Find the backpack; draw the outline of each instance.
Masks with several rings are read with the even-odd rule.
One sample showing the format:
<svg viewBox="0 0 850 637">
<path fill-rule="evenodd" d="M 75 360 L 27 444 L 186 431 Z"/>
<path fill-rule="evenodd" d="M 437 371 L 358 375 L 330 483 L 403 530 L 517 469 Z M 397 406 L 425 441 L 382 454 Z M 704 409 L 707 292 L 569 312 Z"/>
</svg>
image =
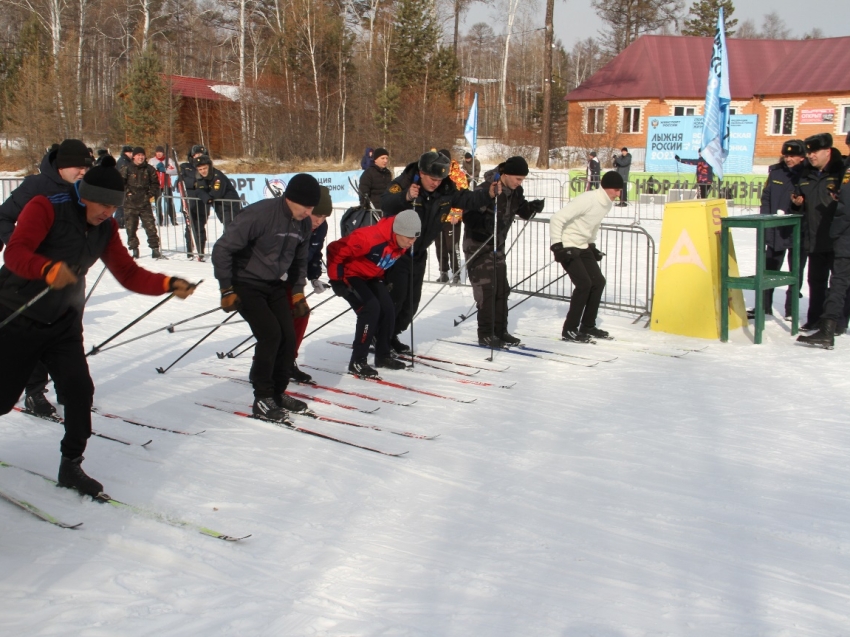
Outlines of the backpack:
<svg viewBox="0 0 850 637">
<path fill-rule="evenodd" d="M 340 221 L 340 232 L 342 237 L 347 236 L 357 229 L 373 225 L 377 223 L 380 219 L 379 212 L 362 206 L 355 206 L 347 209 L 343 214 Z"/>
</svg>

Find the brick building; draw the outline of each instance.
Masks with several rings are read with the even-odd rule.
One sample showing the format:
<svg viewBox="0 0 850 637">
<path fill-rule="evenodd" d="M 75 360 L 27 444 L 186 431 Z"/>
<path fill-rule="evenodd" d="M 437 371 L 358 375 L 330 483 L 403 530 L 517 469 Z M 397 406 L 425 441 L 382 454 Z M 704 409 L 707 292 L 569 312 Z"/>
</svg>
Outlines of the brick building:
<svg viewBox="0 0 850 637">
<path fill-rule="evenodd" d="M 850 37 L 814 40 L 767 40 L 727 39 L 733 114 L 758 116 L 754 164 L 766 164 L 776 161 L 782 140 L 804 137 L 821 132 L 831 132 L 844 153 L 843 140 L 850 126 Z M 702 114 L 713 38 L 704 37 L 671 36 L 643 36 L 569 94 L 567 145 L 591 149 L 646 147 L 648 119 L 652 117 Z"/>
</svg>

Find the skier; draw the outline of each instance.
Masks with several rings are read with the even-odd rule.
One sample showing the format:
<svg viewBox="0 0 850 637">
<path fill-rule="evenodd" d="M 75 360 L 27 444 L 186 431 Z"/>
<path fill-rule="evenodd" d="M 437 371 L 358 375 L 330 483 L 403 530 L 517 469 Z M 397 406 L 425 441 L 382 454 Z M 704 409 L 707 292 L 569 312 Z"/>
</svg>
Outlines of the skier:
<svg viewBox="0 0 850 637">
<path fill-rule="evenodd" d="M 320 186 L 320 196 L 319 203 L 315 206 L 310 214 L 312 231 L 309 244 L 307 259 L 307 278 L 311 283 L 315 294 L 322 294 L 329 286 L 320 280 L 322 273 L 322 260 L 323 250 L 328 228 L 327 219 L 333 212 L 332 201 L 329 189 L 325 186 Z M 297 307 L 293 301 L 292 286 L 287 286 L 293 317 L 293 322 L 295 333 L 295 349 L 294 360 L 290 379 L 296 382 L 305 383 L 312 383 L 312 377 L 299 369 L 297 362 L 300 346 L 308 325 L 310 312 L 306 302 Z M 294 261 L 287 275 L 287 280 L 297 278 L 297 265 Z"/>
<path fill-rule="evenodd" d="M 837 325 L 844 317 L 845 300 L 850 289 L 850 168 L 848 168 L 843 177 L 834 217 L 830 229 L 830 236 L 833 241 L 834 262 L 827 295 L 818 330 L 815 334 L 798 336 L 797 342 L 819 346 L 829 349 L 833 348 Z M 833 191 L 829 196 L 837 198 Z"/>
<path fill-rule="evenodd" d="M 609 171 L 602 177 L 600 190 L 584 192 L 553 215 L 550 221 L 550 248 L 555 258 L 565 269 L 574 286 L 569 308 L 562 330 L 562 340 L 583 343 L 591 342 L 592 338 L 609 338 L 608 332 L 595 327 L 596 319 L 606 281 L 600 270 L 599 263 L 605 255 L 595 245 L 597 234 L 605 215 L 610 211 L 624 184 L 622 176 L 614 171 Z"/>
<path fill-rule="evenodd" d="M 142 147 L 134 147 L 132 162 L 124 165 L 120 172 L 125 181 L 126 194 L 124 209 L 124 220 L 128 241 L 128 246 L 134 259 L 140 258 L 137 231 L 140 219 L 147 237 L 148 244 L 152 251 L 152 258 L 157 259 L 163 259 L 155 220 L 152 210 L 151 204 L 160 194 L 159 181 L 156 170 L 147 162 L 145 152 Z"/>
<path fill-rule="evenodd" d="M 349 372 L 354 375 L 369 378 L 378 377 L 378 371 L 368 365 L 367 357 L 371 343 L 375 338 L 375 368 L 405 369 L 405 364 L 392 356 L 390 340 L 394 332 L 395 312 L 393 302 L 383 280 L 384 275 L 415 242 L 421 231 L 421 221 L 416 212 L 409 209 L 398 213 L 395 217 L 384 218 L 375 225 L 358 229 L 347 236 L 328 244 L 328 272 L 334 292 L 346 300 L 357 313 L 357 321 Z"/>
<path fill-rule="evenodd" d="M 478 311 L 478 344 L 498 348 L 519 344 L 521 340 L 508 333 L 508 313 L 507 302 L 510 291 L 505 258 L 505 243 L 507 234 L 516 216 L 528 220 L 543 210 L 545 200 L 526 201 L 521 185 L 530 170 L 524 157 L 515 156 L 509 158 L 494 169 L 486 172 L 477 189 L 488 189 L 498 172 L 502 192 L 496 199 L 496 209 L 498 214 L 495 265 L 493 260 L 494 206 L 489 204 L 483 208 L 468 210 L 463 213 L 464 234 L 463 248 L 467 269 Z"/>
<path fill-rule="evenodd" d="M 39 174 L 26 177 L 0 207 L 0 248 L 10 240 L 18 218 L 25 205 L 38 194 L 48 197 L 73 193 L 75 183 L 81 179 L 93 163 L 82 140 L 65 139 L 56 150 L 46 154 L 42 160 Z M 48 373 L 45 365 L 39 361 L 27 383 L 25 394 L 25 408 L 38 415 L 49 416 L 56 413 L 56 409 L 47 399 L 45 395 L 48 381 Z"/>
<path fill-rule="evenodd" d="M 214 275 L 220 284 L 222 309 L 227 312 L 238 311 L 248 323 L 257 342 L 250 377 L 254 391 L 253 413 L 255 417 L 280 422 L 287 422 L 287 411 L 302 412 L 308 408 L 305 403 L 284 394 L 291 377 L 295 354 L 295 335 L 293 313 L 309 312 L 303 292 L 306 281 L 308 252 L 312 226 L 309 215 L 321 199 L 319 182 L 309 174 L 299 173 L 290 180 L 282 198 L 265 199 L 247 206 L 229 226 L 213 247 L 212 256 Z M 294 265 L 296 276 L 287 276 Z M 288 288 L 292 286 L 291 306 Z M 289 282 L 281 280 L 286 274 Z"/>
<path fill-rule="evenodd" d="M 703 199 L 707 199 L 713 180 L 713 167 L 702 157 L 701 148 L 698 151 L 698 159 L 683 159 L 678 155 L 673 156 L 677 162 L 686 165 L 692 165 L 696 166 L 696 179 L 698 188 L 699 198 Z"/>
<path fill-rule="evenodd" d="M 77 182 L 73 196 L 63 192 L 52 197 L 35 196 L 23 209 L 5 254 L 5 263 L 0 272 L 0 318 L 7 319 L 26 304 L 32 303 L 0 330 L 0 347 L 4 353 L 0 371 L 0 414 L 7 414 L 18 400 L 29 375 L 40 360 L 44 361 L 64 401 L 65 411 L 65 434 L 62 444 L 58 483 L 94 497 L 103 492 L 103 485 L 85 474 L 81 466 L 87 441 L 91 434 L 91 410 L 94 390 L 83 347 L 82 309 L 84 302 L 85 275 L 97 259 L 101 259 L 120 283 L 134 292 L 151 295 L 171 292 L 183 299 L 192 294 L 194 286 L 185 280 L 154 273 L 138 267 L 128 254 L 119 237 L 117 223 L 109 218 L 124 199 L 124 182 L 109 156 Z"/>
<path fill-rule="evenodd" d="M 806 323 L 799 329 L 805 331 L 816 330 L 823 310 L 833 258 L 832 239 L 830 235 L 830 227 L 837 204 L 835 197 L 840 189 L 844 168 L 842 155 L 833 146 L 833 139 L 831 133 L 821 133 L 805 138 L 807 157 L 798 185 L 798 194 L 791 194 L 792 212 L 803 214 L 802 224 L 804 249 L 808 256 L 808 272 L 809 304 Z"/>
<path fill-rule="evenodd" d="M 427 264 L 427 249 L 439 235 L 442 229 L 442 216 L 449 208 L 474 209 L 488 205 L 500 190 L 499 182 L 491 182 L 489 190 L 472 191 L 468 190 L 459 190 L 449 177 L 449 159 L 433 151 L 422 154 L 418 161 L 408 165 L 399 177 L 393 180 L 388 190 L 382 195 L 381 208 L 384 216 L 392 216 L 411 207 L 421 219 L 421 234 L 412 248 L 403 255 L 392 269 L 387 272 L 385 280 L 393 285 L 390 294 L 396 309 L 395 334 L 391 340 L 392 348 L 398 353 L 410 352 L 410 347 L 400 342 L 398 335 L 408 328 L 418 308 Z"/>
</svg>

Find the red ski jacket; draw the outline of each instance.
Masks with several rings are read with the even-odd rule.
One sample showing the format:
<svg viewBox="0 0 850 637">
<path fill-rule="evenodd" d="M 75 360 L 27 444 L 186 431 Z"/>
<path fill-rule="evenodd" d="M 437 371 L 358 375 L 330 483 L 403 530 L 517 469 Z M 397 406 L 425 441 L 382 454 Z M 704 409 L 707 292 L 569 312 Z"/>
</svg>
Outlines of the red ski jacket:
<svg viewBox="0 0 850 637">
<path fill-rule="evenodd" d="M 380 220 L 377 224 L 357 229 L 348 236 L 332 242 L 328 245 L 328 275 L 331 280 L 347 282 L 348 277 L 357 277 L 368 280 L 382 277 L 385 271 L 389 268 L 404 254 L 405 250 L 399 247 L 392 229 L 395 217 L 388 217 Z"/>
</svg>

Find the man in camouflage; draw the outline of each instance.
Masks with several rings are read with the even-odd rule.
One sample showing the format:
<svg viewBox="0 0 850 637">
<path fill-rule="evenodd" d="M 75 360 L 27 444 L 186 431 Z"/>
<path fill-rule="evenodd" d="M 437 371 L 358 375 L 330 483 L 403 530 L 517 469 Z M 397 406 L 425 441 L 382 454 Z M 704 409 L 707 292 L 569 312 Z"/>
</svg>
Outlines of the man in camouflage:
<svg viewBox="0 0 850 637">
<path fill-rule="evenodd" d="M 137 147 L 133 149 L 133 157 L 132 162 L 124 165 L 120 170 L 125 186 L 124 219 L 128 240 L 128 246 L 134 258 L 139 259 L 139 241 L 137 237 L 137 231 L 140 218 L 148 240 L 148 244 L 152 251 L 152 257 L 156 259 L 163 259 L 156 224 L 151 204 L 160 194 L 159 180 L 155 168 L 147 163 L 145 152 L 143 148 Z"/>
</svg>

